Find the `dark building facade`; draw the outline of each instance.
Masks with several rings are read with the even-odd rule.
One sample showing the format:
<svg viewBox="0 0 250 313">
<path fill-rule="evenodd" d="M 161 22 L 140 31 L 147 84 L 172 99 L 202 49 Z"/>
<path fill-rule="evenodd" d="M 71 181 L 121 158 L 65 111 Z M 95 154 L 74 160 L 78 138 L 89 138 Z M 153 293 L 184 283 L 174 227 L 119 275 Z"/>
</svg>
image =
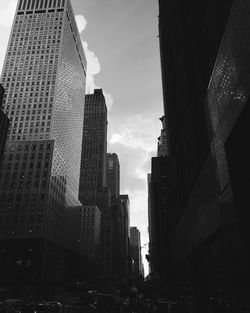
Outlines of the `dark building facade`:
<svg viewBox="0 0 250 313">
<path fill-rule="evenodd" d="M 95 89 L 93 94 L 86 94 L 85 101 L 84 118 L 82 144 L 81 164 L 79 194 L 79 199 L 83 205 L 96 205 L 100 211 L 101 215 L 100 248 L 98 262 L 102 268 L 106 273 L 110 273 L 112 268 L 112 223 L 111 200 L 110 190 L 106 187 L 106 167 L 107 145 L 107 110 L 105 98 L 101 89 Z"/>
<path fill-rule="evenodd" d="M 112 221 L 113 227 L 112 244 L 113 248 L 112 253 L 112 272 L 114 276 L 127 282 L 129 278 L 129 230 L 128 232 L 129 224 L 129 200 L 127 195 L 120 195 L 122 196 L 116 199 L 112 199 Z"/>
<path fill-rule="evenodd" d="M 106 165 L 107 143 L 107 109 L 105 100 L 102 89 L 95 89 L 93 94 L 87 94 L 85 98 L 84 121 L 82 143 L 81 168 L 79 192 L 79 199 L 83 205 L 89 205 L 97 204 L 98 200 L 103 192 L 106 181 Z"/>
<path fill-rule="evenodd" d="M 167 188 L 169 175 L 167 171 L 168 167 L 168 161 L 167 157 L 153 157 L 151 161 L 151 173 L 148 185 L 148 191 L 149 195 L 148 204 L 149 226 L 149 254 L 148 258 L 150 265 L 150 273 L 152 277 L 161 277 L 170 286 L 175 284 L 175 271 L 173 265 L 173 257 L 174 245 L 172 240 L 172 235 L 174 231 L 173 217 L 172 211 L 169 209 Z"/>
<path fill-rule="evenodd" d="M 87 205 L 80 208 L 80 218 L 79 227 L 80 229 L 79 234 L 79 238 L 78 242 L 80 253 L 87 258 L 95 263 L 99 262 L 100 235 L 101 223 L 101 215 L 100 211 L 97 206 L 93 205 Z"/>
<path fill-rule="evenodd" d="M 142 254 L 141 256 L 141 243 L 140 232 L 137 227 L 130 227 L 130 255 L 133 261 L 133 271 L 132 276 L 134 281 L 138 281 L 139 279 L 143 277 Z"/>
<path fill-rule="evenodd" d="M 7 139 L 7 135 L 9 124 L 9 120 L 2 110 L 2 104 L 4 93 L 4 89 L 2 85 L 0 83 L 0 165 L 1 163 L 5 147 L 6 139 Z"/>
<path fill-rule="evenodd" d="M 249 58 L 249 19 L 250 5 L 246 0 L 198 2 L 200 1 L 159 1 L 159 27 L 165 115 L 167 119 L 169 154 L 166 164 L 167 183 L 165 183 L 167 199 L 166 208 L 171 217 L 172 230 L 169 235 L 170 243 L 173 248 L 172 263 L 176 271 L 175 281 L 177 291 L 183 295 L 192 295 L 195 305 L 195 312 L 208 312 L 211 304 L 209 299 L 213 298 L 217 302 L 228 302 L 234 308 L 242 308 L 249 303 L 249 282 L 250 278 L 249 263 L 249 228 L 247 224 L 249 213 L 247 209 L 249 182 L 249 168 L 248 155 L 243 135 L 249 132 L 249 80 L 248 69 L 250 65 Z"/>
</svg>

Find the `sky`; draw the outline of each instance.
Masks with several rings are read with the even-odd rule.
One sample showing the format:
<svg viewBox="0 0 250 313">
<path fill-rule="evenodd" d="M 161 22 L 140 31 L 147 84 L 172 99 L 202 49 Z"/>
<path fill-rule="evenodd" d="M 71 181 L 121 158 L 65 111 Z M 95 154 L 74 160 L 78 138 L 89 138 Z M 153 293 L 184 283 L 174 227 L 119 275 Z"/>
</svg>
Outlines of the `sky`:
<svg viewBox="0 0 250 313">
<path fill-rule="evenodd" d="M 141 236 L 143 261 L 146 275 L 148 274 L 148 266 L 145 256 L 148 250 L 147 174 L 151 168 L 151 157 L 156 156 L 157 144 L 157 139 L 160 135 L 161 123 L 159 119 L 163 114 L 163 106 L 160 61 L 158 33 L 158 0 L 71 0 L 87 60 L 87 93 L 92 93 L 95 88 L 102 88 L 104 92 L 108 109 L 108 152 L 118 154 L 120 164 L 121 194 L 128 194 L 130 201 L 130 225 L 135 226 L 140 230 Z M 15 11 L 17 0 L 1 0 L 0 19 L 0 72 L 2 68 L 12 23 Z"/>
</svg>

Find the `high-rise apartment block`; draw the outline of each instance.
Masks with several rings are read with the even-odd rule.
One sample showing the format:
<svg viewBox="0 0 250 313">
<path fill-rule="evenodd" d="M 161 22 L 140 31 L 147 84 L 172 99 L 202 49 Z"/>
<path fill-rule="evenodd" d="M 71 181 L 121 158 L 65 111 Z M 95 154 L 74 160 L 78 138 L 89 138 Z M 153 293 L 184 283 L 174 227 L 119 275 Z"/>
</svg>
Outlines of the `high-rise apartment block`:
<svg viewBox="0 0 250 313">
<path fill-rule="evenodd" d="M 10 247 L 9 241 L 22 248 L 24 257 L 14 260 L 12 264 L 20 264 L 24 267 L 30 266 L 30 271 L 20 270 L 20 278 L 32 281 L 60 279 L 50 260 L 60 257 L 52 253 L 54 244 L 76 250 L 76 243 L 70 225 L 74 207 L 81 206 L 78 198 L 83 122 L 85 94 L 86 70 L 86 60 L 70 0 L 46 1 L 35 0 L 31 1 L 19 0 L 10 37 L 2 73 L 2 82 L 6 91 L 3 104 L 3 110 L 10 119 L 10 125 L 6 147 L 6 152 L 2 163 L 0 179 L 0 232 L 1 246 L 4 251 L 7 264 L 9 258 L 14 257 Z M 35 270 L 41 267 L 41 272 Z M 4 279 L 7 279 L 8 271 Z"/>
<path fill-rule="evenodd" d="M 93 94 L 87 94 L 85 98 L 84 121 L 82 141 L 81 169 L 80 178 L 79 198 L 83 205 L 90 204 L 97 204 L 102 195 L 106 181 L 106 164 L 107 142 L 107 109 L 105 100 L 102 89 L 95 89 Z"/>
<path fill-rule="evenodd" d="M 92 261 L 96 263 L 98 262 L 99 254 L 100 237 L 101 217 L 101 213 L 97 206 L 91 205 L 87 206 L 83 206 L 80 210 L 80 218 L 81 220 L 80 225 L 79 248 L 82 254 Z"/>
<path fill-rule="evenodd" d="M 120 194 L 120 169 L 119 160 L 117 154 L 113 153 L 109 153 L 108 152 L 106 161 L 107 163 L 106 171 L 107 182 L 107 186 L 109 187 L 112 197 L 118 199 Z"/>
</svg>

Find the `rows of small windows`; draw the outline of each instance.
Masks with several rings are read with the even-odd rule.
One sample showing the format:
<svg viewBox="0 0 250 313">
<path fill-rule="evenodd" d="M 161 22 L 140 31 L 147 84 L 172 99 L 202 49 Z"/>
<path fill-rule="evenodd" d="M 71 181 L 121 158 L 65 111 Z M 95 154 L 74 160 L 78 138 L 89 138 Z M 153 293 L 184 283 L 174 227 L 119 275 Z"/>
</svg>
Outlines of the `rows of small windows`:
<svg viewBox="0 0 250 313">
<path fill-rule="evenodd" d="M 9 97 L 13 98 L 13 106 L 17 102 L 22 102 L 23 106 L 18 105 L 17 108 L 6 104 L 5 111 L 10 112 L 9 116 L 13 119 L 15 116 L 15 119 L 21 115 L 22 115 L 21 120 L 25 115 L 26 120 L 36 120 L 41 118 L 41 114 L 43 114 L 42 118 L 45 120 L 45 114 L 49 115 L 48 116 L 48 120 L 52 119 L 51 118 L 52 109 L 46 110 L 46 104 L 49 100 L 49 96 L 48 89 L 44 90 L 45 81 L 47 81 L 47 87 L 49 87 L 50 79 L 53 79 L 52 86 L 55 84 L 56 74 L 56 69 L 52 70 L 53 59 L 50 54 L 49 70 L 47 73 L 47 61 L 44 67 L 43 65 L 43 77 L 41 69 L 38 73 L 31 72 L 32 66 L 29 67 L 28 79 L 29 79 L 29 75 L 33 74 L 38 80 L 43 79 L 41 89 L 38 89 L 37 86 L 35 91 L 34 89 L 35 82 L 26 81 L 26 86 L 24 86 L 24 81 L 20 84 L 21 78 L 21 72 L 25 72 L 21 69 L 17 78 L 15 74 L 8 77 L 5 72 L 3 76 L 3 81 L 7 80 L 7 89 L 9 92 L 6 96 L 7 98 L 6 103 Z M 15 129 L 17 126 L 16 122 L 12 133 L 12 139 L 37 139 L 39 138 L 43 140 L 44 136 L 43 132 L 49 132 L 50 121 L 48 121 L 45 129 L 45 124 L 43 121 L 40 129 L 33 127 L 32 129 L 32 121 L 30 124 L 30 128 L 28 128 L 27 121 L 23 129 Z M 39 103 L 39 107 L 36 111 L 36 103 L 39 99 L 39 97 L 45 101 L 44 108 Z M 30 104 L 27 105 L 27 112 L 26 109 L 26 102 L 28 102 L 28 95 L 35 99 L 29 98 Z M 17 88 L 19 88 L 19 93 L 12 95 Z M 50 98 L 50 109 L 52 106 L 53 98 Z M 41 55 L 40 63 L 40 67 L 44 64 L 41 64 L 43 59 Z M 20 59 L 20 63 L 24 63 L 24 57 Z M 30 60 L 34 62 L 34 58 L 32 56 Z M 22 127 L 21 121 L 18 126 Z M 14 66 L 14 61 L 11 61 L 12 65 Z M 45 138 L 49 137 L 47 133 Z M 10 80 L 12 80 L 11 86 L 10 84 Z M 22 97 L 22 101 L 18 101 Z M 26 57 L 26 62 L 28 58 L 30 57 Z M 30 106 L 34 103 L 33 107 Z M 36 117 L 33 116 L 37 113 Z M 17 67 L 16 65 L 15 69 L 16 71 Z M 32 132 L 34 134 L 32 137 Z M 38 63 L 38 60 L 35 62 Z M 27 92 L 30 91 L 30 94 Z"/>
<path fill-rule="evenodd" d="M 38 190 L 38 186 L 45 190 L 48 173 L 50 154 L 49 146 L 47 146 L 47 150 L 30 150 L 31 147 L 37 149 L 36 145 L 30 146 L 29 144 L 24 146 L 25 150 L 18 150 L 15 152 L 11 152 L 4 155 L 3 164 L 3 168 L 0 183 L 1 187 L 0 192 L 3 190 L 5 194 L 7 189 L 11 193 L 14 189 L 18 194 L 18 191 L 24 188 Z M 38 146 L 42 149 L 43 145 Z"/>
<path fill-rule="evenodd" d="M 60 37 L 61 32 L 62 28 L 63 15 L 59 13 L 52 16 L 31 15 L 28 17 L 21 17 L 17 18 L 12 31 L 11 39 L 9 47 L 8 56 L 10 56 L 10 51 L 14 54 L 21 55 L 21 49 L 28 52 L 26 54 L 31 54 L 30 50 L 34 48 L 39 49 L 38 52 L 45 53 L 45 48 L 55 49 L 56 45 L 58 42 L 58 36 Z"/>
<path fill-rule="evenodd" d="M 64 7 L 65 3 L 65 0 L 20 0 L 18 8 L 18 10 L 27 10 L 40 9 L 55 8 Z"/>
<path fill-rule="evenodd" d="M 28 235 L 33 236 L 31 235 L 36 235 L 40 234 L 42 229 L 42 225 L 38 223 L 39 224 L 32 225 L 34 224 L 20 223 L 13 222 L 11 223 L 5 220 L 3 220 L 3 224 L 2 224 L 0 229 L 0 233 L 4 235 L 11 235 L 15 236 Z"/>
<path fill-rule="evenodd" d="M 0 197 L 1 210 L 0 211 L 0 220 L 2 223 L 0 229 L 4 232 L 11 230 L 13 235 L 19 232 L 28 232 L 32 233 L 34 229 L 36 231 L 40 231 L 43 217 L 44 203 L 45 196 L 43 192 L 38 195 L 35 193 L 29 194 L 25 194 L 9 194 L 8 199 L 6 196 L 6 203 L 4 196 Z M 4 230 L 5 224 L 6 226 Z"/>
<path fill-rule="evenodd" d="M 2 181 L 1 192 L 13 194 L 14 193 L 18 194 L 23 191 L 24 192 L 29 191 L 37 194 L 41 192 L 45 192 L 48 180 L 48 165 L 47 161 L 43 166 L 40 162 L 37 162 L 35 167 L 36 171 L 32 170 L 32 168 L 29 168 L 29 171 L 25 173 L 25 168 L 21 167 L 19 172 L 18 164 L 16 163 L 13 164 L 13 170 L 5 175 L 4 179 Z M 33 166 L 32 162 L 29 162 L 28 166 Z M 26 165 L 27 164 L 21 164 Z"/>
<path fill-rule="evenodd" d="M 18 29 L 14 27 L 12 34 L 12 39 L 9 46 L 5 68 L 5 72 L 10 73 L 11 69 L 15 74 L 17 70 L 23 71 L 26 70 L 26 74 L 31 74 L 33 69 L 37 70 L 35 74 L 39 75 L 47 71 L 47 68 L 51 70 L 54 63 L 53 60 L 54 54 L 59 51 L 61 29 L 62 27 L 62 20 L 59 21 L 59 17 L 56 17 L 55 21 L 48 19 L 46 23 L 39 18 L 27 23 L 27 20 L 24 20 L 24 23 L 20 25 Z M 57 31 L 57 27 L 59 27 L 59 31 Z M 52 74 L 48 72 L 47 75 Z M 6 74 L 2 76 L 5 78 Z"/>
<path fill-rule="evenodd" d="M 25 124 L 21 118 L 25 116 L 18 116 L 18 112 L 16 112 L 17 114 L 12 124 L 12 128 L 10 129 L 9 130 L 9 134 L 13 136 L 20 135 L 26 135 L 27 139 L 31 139 L 34 135 L 42 135 L 45 133 L 49 133 L 50 129 L 50 116 L 48 116 L 48 120 L 46 122 L 45 118 L 40 120 L 39 121 L 40 116 L 38 115 L 36 117 L 36 122 L 34 118 L 32 120 L 28 122 L 29 118 L 29 113 L 26 114 L 26 120 Z M 44 114 L 42 118 L 46 116 Z M 30 137 L 28 135 L 29 133 Z M 39 114 L 39 110 L 38 113 Z"/>
<path fill-rule="evenodd" d="M 76 135 L 82 131 L 83 111 L 84 94 L 85 76 L 78 53 L 69 23 L 66 23 L 65 26 L 62 51 L 62 65 L 59 69 L 58 80 L 58 88 L 56 96 L 55 110 L 54 112 L 53 135 L 60 143 L 60 149 L 63 153 L 63 156 L 67 165 L 67 189 L 70 195 L 75 199 L 78 192 L 79 178 L 79 169 L 78 165 L 80 160 L 81 148 L 80 138 Z M 58 164 L 54 164 L 55 171 L 59 173 Z"/>
</svg>

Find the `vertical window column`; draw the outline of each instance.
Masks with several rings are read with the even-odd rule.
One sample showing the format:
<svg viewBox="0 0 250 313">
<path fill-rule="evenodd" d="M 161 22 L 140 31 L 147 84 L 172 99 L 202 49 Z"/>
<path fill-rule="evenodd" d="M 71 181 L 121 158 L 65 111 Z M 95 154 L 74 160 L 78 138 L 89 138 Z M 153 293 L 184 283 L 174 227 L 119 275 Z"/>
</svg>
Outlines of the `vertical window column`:
<svg viewBox="0 0 250 313">
<path fill-rule="evenodd" d="M 22 8 L 23 0 L 20 0 L 18 10 L 21 10 Z"/>
<path fill-rule="evenodd" d="M 35 8 L 35 4 L 36 0 L 32 0 L 31 9 L 34 9 Z"/>
<path fill-rule="evenodd" d="M 29 10 L 30 8 L 31 0 L 28 0 L 27 6 L 26 9 Z"/>
<path fill-rule="evenodd" d="M 40 0 L 40 9 L 44 8 L 43 7 L 43 1 L 45 0 Z"/>
<path fill-rule="evenodd" d="M 35 9 L 39 9 L 39 4 L 40 0 L 36 0 L 35 7 Z"/>
</svg>

